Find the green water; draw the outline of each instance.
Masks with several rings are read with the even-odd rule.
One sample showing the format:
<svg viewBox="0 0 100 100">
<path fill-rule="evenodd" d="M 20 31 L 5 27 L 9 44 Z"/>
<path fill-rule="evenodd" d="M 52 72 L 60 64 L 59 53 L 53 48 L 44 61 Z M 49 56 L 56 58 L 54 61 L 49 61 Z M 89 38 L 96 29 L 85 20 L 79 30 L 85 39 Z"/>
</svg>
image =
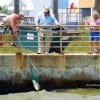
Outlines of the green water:
<svg viewBox="0 0 100 100">
<path fill-rule="evenodd" d="M 100 95 L 100 88 L 79 88 L 75 89 L 64 89 L 56 90 L 56 92 L 61 92 L 64 93 L 62 92 L 66 93 L 70 93 L 82 95 L 92 95 L 90 96 Z"/>
</svg>

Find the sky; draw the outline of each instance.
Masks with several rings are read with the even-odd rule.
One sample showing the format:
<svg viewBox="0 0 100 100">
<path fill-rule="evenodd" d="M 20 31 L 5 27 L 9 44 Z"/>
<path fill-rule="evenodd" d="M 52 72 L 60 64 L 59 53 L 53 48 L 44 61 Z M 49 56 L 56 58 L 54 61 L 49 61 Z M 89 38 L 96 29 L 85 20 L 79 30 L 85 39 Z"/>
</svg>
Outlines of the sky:
<svg viewBox="0 0 100 100">
<path fill-rule="evenodd" d="M 44 8 L 42 7 L 46 5 L 51 6 L 51 0 L 31 0 L 33 1 L 34 9 L 34 14 L 32 15 L 37 16 L 37 12 L 38 13 Z"/>
<path fill-rule="evenodd" d="M 7 4 L 12 0 L 0 0 L 0 6 L 2 6 Z"/>
<path fill-rule="evenodd" d="M 22 1 L 26 2 L 27 1 L 27 3 L 30 7 L 30 5 L 34 7 L 33 16 L 36 16 L 37 13 L 41 11 L 44 5 L 48 5 L 48 6 L 52 7 L 51 4 L 52 0 L 32 0 L 30 1 L 32 1 L 32 4 L 29 4 L 29 2 L 30 0 L 24 0 Z M 60 7 L 66 7 L 67 9 L 67 0 L 59 0 L 60 2 L 59 1 L 58 6 L 60 3 Z M 5 5 L 9 4 L 12 0 L 0 0 L 0 5 Z M 74 3 L 77 7 L 77 4 L 78 0 L 68 0 L 69 2 L 69 3 L 74 2 Z M 63 3 L 66 2 L 66 4 Z M 63 2 L 62 3 L 62 1 L 63 1 Z M 69 5 L 70 4 L 68 4 L 68 5 Z"/>
<path fill-rule="evenodd" d="M 40 10 L 43 5 L 47 5 L 51 6 L 51 2 L 54 0 L 31 0 L 33 3 L 32 2 L 33 6 L 36 6 L 33 8 L 37 8 L 38 4 L 40 6 L 40 8 L 39 6 Z M 67 5 L 67 1 L 70 2 L 68 3 L 74 2 L 75 5 L 77 5 L 77 1 L 79 0 L 58 0 L 59 1 L 58 5 L 61 7 L 66 7 Z M 0 0 L 0 5 L 5 5 L 9 4 L 9 2 L 13 1 L 11 0 Z M 29 1 L 31 1 L 29 0 L 23 0 L 24 2 Z M 66 3 L 64 3 L 65 1 Z M 63 1 L 63 2 L 62 3 L 62 1 Z"/>
<path fill-rule="evenodd" d="M 51 0 L 39 0 L 39 1 L 38 0 L 32 0 L 32 2 L 34 3 L 34 2 L 39 2 L 42 6 L 43 4 L 48 4 L 51 3 Z M 12 0 L 0 0 L 0 4 L 2 6 L 2 5 L 6 5 L 9 4 L 10 1 L 12 1 Z M 23 0 L 23 1 L 27 1 L 27 0 Z M 29 1 L 29 0 L 28 0 Z M 45 1 L 45 2 L 44 2 Z"/>
<path fill-rule="evenodd" d="M 40 12 L 44 5 L 48 5 L 51 6 L 51 0 L 31 0 L 33 2 L 32 5 L 34 7 L 33 16 L 34 16 L 38 13 L 36 12 Z M 6 5 L 7 5 L 13 0 L 0 0 L 0 4 L 1 6 Z M 30 0 L 23 0 L 23 1 L 28 3 L 26 4 L 30 6 L 32 4 L 29 4 L 29 2 Z"/>
</svg>

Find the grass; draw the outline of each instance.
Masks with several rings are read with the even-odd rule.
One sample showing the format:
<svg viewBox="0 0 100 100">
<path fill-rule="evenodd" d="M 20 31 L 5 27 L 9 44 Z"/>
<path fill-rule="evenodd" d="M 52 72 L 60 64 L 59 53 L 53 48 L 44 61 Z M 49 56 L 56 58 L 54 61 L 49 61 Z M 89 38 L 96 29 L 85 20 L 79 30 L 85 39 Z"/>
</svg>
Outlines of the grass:
<svg viewBox="0 0 100 100">
<path fill-rule="evenodd" d="M 94 88 L 78 88 L 76 89 L 68 89 L 64 90 L 66 89 L 62 90 L 64 89 L 60 90 L 57 90 L 57 92 L 61 92 L 64 93 L 62 92 L 66 93 L 70 93 L 82 95 L 82 96 L 91 95 L 91 96 L 100 95 L 100 89 Z"/>
<path fill-rule="evenodd" d="M 88 50 L 89 44 L 88 40 L 90 39 L 88 39 L 89 33 L 87 32 L 81 32 L 79 36 L 78 34 L 78 37 L 75 36 L 68 45 L 69 46 L 66 46 L 63 52 L 67 52 L 70 53 L 75 52 L 73 53 L 77 52 L 81 52 L 79 53 L 83 52 L 87 52 Z M 31 50 L 27 50 L 23 48 L 19 47 L 11 47 L 11 44 L 10 46 L 12 39 L 12 38 L 11 34 L 5 34 L 5 36 L 4 34 L 2 38 L 3 44 L 3 45 L 0 49 L 0 53 L 6 53 L 4 52 L 10 53 L 14 53 L 19 52 L 24 53 L 28 52 L 26 53 L 33 53 L 33 51 Z M 9 41 L 11 42 L 8 42 Z M 85 42 L 82 42 L 83 41 Z"/>
<path fill-rule="evenodd" d="M 12 36 L 11 34 L 5 34 L 2 36 L 2 40 L 3 46 L 0 47 L 0 53 L 19 53 L 17 52 L 24 53 L 33 53 L 33 51 L 31 50 L 27 50 L 23 48 L 19 47 L 21 46 L 15 47 L 13 47 L 11 46 Z"/>
<path fill-rule="evenodd" d="M 78 37 L 74 37 L 72 42 L 70 42 L 68 46 L 64 49 L 64 52 L 87 52 L 88 50 L 89 45 L 89 41 L 88 37 L 89 39 L 88 35 L 89 37 L 89 32 L 81 32 L 79 36 Z"/>
</svg>

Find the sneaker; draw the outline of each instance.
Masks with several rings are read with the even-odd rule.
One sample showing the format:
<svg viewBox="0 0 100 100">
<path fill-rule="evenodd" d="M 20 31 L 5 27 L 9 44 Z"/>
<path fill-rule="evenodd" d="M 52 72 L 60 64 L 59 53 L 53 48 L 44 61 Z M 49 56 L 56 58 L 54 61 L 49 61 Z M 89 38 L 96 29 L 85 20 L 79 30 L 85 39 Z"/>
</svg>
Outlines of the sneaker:
<svg viewBox="0 0 100 100">
<path fill-rule="evenodd" d="M 98 54 L 100 54 L 100 50 L 98 48 L 96 52 Z"/>
<path fill-rule="evenodd" d="M 45 52 L 45 54 L 48 54 L 48 52 Z"/>
<path fill-rule="evenodd" d="M 37 53 L 38 54 L 42 54 L 39 50 Z"/>
<path fill-rule="evenodd" d="M 98 51 L 95 47 L 92 51 L 94 53 L 96 53 Z"/>
<path fill-rule="evenodd" d="M 94 52 L 89 51 L 88 54 L 92 54 Z"/>
<path fill-rule="evenodd" d="M 93 53 L 91 49 L 90 51 L 89 49 L 88 54 L 92 54 Z"/>
</svg>

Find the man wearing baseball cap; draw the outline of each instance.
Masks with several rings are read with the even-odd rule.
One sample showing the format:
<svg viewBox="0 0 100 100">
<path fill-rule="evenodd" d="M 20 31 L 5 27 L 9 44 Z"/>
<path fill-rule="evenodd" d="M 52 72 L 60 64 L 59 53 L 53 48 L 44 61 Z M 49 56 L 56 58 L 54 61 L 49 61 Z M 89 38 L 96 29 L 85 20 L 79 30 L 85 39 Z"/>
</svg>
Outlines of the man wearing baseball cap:
<svg viewBox="0 0 100 100">
<path fill-rule="evenodd" d="M 43 25 L 45 27 L 36 27 L 36 29 L 38 32 L 38 54 L 43 53 L 47 54 L 49 52 L 50 44 L 52 33 L 51 29 L 53 29 L 47 26 L 51 25 L 55 25 L 59 26 L 60 25 L 57 20 L 53 14 L 51 14 L 49 6 L 44 6 L 42 10 L 42 13 L 41 11 L 36 19 L 36 25 L 41 25 L 39 26 Z"/>
</svg>

